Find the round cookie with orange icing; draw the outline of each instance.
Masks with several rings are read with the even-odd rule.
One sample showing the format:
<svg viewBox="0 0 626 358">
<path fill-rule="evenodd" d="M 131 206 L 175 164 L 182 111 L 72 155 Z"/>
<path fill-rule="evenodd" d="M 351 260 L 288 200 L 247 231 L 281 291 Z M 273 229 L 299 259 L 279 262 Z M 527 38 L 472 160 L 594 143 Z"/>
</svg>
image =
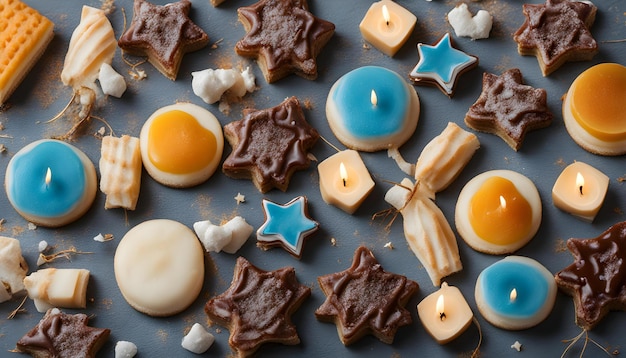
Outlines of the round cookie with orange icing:
<svg viewBox="0 0 626 358">
<path fill-rule="evenodd" d="M 535 235 L 540 225 L 542 217 L 542 208 L 539 194 L 533 182 L 522 174 L 508 170 L 491 170 L 478 175 L 468 182 L 460 192 L 455 211 L 455 222 L 458 233 L 465 240 L 468 245 L 477 251 L 495 255 L 511 253 L 519 249 L 529 242 Z"/>
<path fill-rule="evenodd" d="M 626 67 L 615 63 L 602 63 L 589 68 L 578 76 L 571 85 L 565 97 L 562 109 L 565 126 L 568 132 L 575 142 L 586 150 L 595 154 L 612 156 L 626 154 Z"/>
<path fill-rule="evenodd" d="M 114 256 L 114 269 L 116 281 L 123 296 L 130 305 L 137 310 L 148 315 L 161 317 L 168 316 L 181 312 L 194 302 L 201 290 L 204 280 L 204 251 L 194 232 L 186 226 L 176 221 L 164 219 L 157 219 L 143 222 L 129 230 L 119 243 Z"/>
<path fill-rule="evenodd" d="M 142 128 L 140 135 L 140 147 L 143 164 L 150 176 L 158 182 L 167 186 L 181 188 L 197 185 L 211 177 L 219 165 L 222 156 L 224 141 L 221 125 L 214 115 L 202 107 L 189 103 L 178 103 L 158 109 L 150 116 Z"/>
</svg>

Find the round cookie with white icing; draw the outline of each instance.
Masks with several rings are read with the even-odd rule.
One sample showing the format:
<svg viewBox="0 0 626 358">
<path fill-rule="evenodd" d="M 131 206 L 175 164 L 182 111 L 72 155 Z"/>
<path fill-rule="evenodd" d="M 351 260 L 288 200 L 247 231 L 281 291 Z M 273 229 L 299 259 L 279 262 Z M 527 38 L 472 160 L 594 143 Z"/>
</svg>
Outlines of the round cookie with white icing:
<svg viewBox="0 0 626 358">
<path fill-rule="evenodd" d="M 349 148 L 362 151 L 371 152 L 401 146 L 413 135 L 418 122 L 420 111 L 420 102 L 415 89 L 411 86 L 398 74 L 385 68 L 376 66 L 365 66 L 349 72 L 336 81 L 330 89 L 326 104 L 326 113 L 329 126 L 339 141 Z"/>
<path fill-rule="evenodd" d="M 117 283 L 123 296 L 132 307 L 141 312 L 153 316 L 168 316 L 181 312 L 194 302 L 201 290 L 204 279 L 204 256 L 202 246 L 192 230 L 179 222 L 165 219 L 157 219 L 143 222 L 129 230 L 119 243 L 114 258 L 114 270 Z"/>
<path fill-rule="evenodd" d="M 534 236 L 538 230 L 542 219 L 542 207 L 540 198 L 537 188 L 531 180 L 522 174 L 509 170 L 492 170 L 480 174 L 470 180 L 461 191 L 455 209 L 455 222 L 458 233 L 470 247 L 479 252 L 496 255 L 511 253 L 526 245 Z"/>
<path fill-rule="evenodd" d="M 191 103 L 179 103 L 158 109 L 150 116 L 143 126 L 140 135 L 140 147 L 143 164 L 150 176 L 161 184 L 172 187 L 181 188 L 194 186 L 202 183 L 212 176 L 219 165 L 222 156 L 224 141 L 221 125 L 215 116 L 206 109 Z"/>
<path fill-rule="evenodd" d="M 578 76 L 571 85 L 565 97 L 562 108 L 563 118 L 567 131 L 576 143 L 586 150 L 594 154 L 612 156 L 626 154 L 626 92 L 626 67 L 616 63 L 602 63 L 589 68 Z"/>
</svg>

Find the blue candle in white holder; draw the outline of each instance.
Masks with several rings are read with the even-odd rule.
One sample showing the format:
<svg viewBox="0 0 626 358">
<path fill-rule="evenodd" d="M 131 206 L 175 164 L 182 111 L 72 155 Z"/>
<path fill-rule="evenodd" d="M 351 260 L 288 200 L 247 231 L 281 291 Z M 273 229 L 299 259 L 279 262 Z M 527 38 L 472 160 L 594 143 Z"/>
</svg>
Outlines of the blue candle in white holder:
<svg viewBox="0 0 626 358">
<path fill-rule="evenodd" d="M 388 69 L 377 66 L 366 66 L 352 70 L 337 80 L 329 92 L 326 105 L 326 113 L 330 128 L 338 139 L 349 148 L 356 150 L 371 152 L 400 146 L 412 136 L 416 128 L 420 111 L 420 103 L 415 89 L 397 73 Z"/>
<path fill-rule="evenodd" d="M 475 297 L 478 308 L 484 318 L 495 326 L 509 330 L 520 330 L 532 327 L 543 321 L 551 312 L 555 302 L 557 288 L 553 274 L 538 262 L 530 258 L 519 256 L 508 256 L 483 270 L 478 277 L 475 289 Z"/>
<path fill-rule="evenodd" d="M 30 222 L 40 226 L 57 227 L 71 223 L 80 217 L 89 209 L 95 198 L 97 187 L 97 179 L 94 165 L 84 153 L 74 146 L 58 140 L 43 139 L 30 143 L 15 154 L 9 162 L 5 176 L 5 188 L 9 201 L 18 213 Z"/>
</svg>

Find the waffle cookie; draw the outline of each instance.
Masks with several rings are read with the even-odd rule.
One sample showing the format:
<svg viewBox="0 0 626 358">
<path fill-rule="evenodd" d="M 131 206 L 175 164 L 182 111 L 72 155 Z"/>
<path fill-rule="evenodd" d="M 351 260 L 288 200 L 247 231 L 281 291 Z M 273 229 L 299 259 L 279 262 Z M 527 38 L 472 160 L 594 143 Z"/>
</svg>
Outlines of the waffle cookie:
<svg viewBox="0 0 626 358">
<path fill-rule="evenodd" d="M 4 103 L 30 70 L 46 49 L 53 36 L 54 24 L 35 10 L 18 0 L 0 0 L 0 106 Z"/>
</svg>

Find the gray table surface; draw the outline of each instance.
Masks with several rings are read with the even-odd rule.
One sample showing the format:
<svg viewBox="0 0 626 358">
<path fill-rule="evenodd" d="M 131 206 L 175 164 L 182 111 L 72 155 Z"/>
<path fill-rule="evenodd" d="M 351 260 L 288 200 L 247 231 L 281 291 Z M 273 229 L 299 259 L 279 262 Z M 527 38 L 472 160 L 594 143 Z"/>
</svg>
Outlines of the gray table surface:
<svg viewBox="0 0 626 358">
<path fill-rule="evenodd" d="M 182 190 L 170 189 L 155 182 L 144 172 L 138 207 L 136 211 L 104 210 L 104 195 L 99 192 L 91 210 L 76 223 L 57 229 L 28 230 L 27 223 L 11 207 L 3 190 L 0 194 L 0 217 L 5 219 L 1 234 L 18 238 L 32 271 L 36 269 L 37 243 L 43 239 L 60 249 L 72 246 L 92 253 L 54 262 L 50 267 L 90 269 L 87 309 L 65 311 L 88 313 L 93 326 L 110 328 L 113 334 L 99 356 L 112 356 L 116 340 L 128 340 L 137 344 L 140 357 L 194 356 L 179 346 L 184 333 L 195 321 L 208 326 L 203 309 L 206 300 L 228 288 L 238 254 L 264 270 L 294 265 L 299 281 L 312 288 L 312 295 L 292 317 L 303 343 L 297 346 L 267 345 L 260 350 L 260 356 L 370 356 L 374 357 L 423 356 L 467 356 L 478 342 L 478 331 L 474 326 L 452 343 L 441 346 L 428 335 L 417 318 L 415 304 L 436 289 L 404 240 L 400 217 L 387 230 L 388 220 L 372 219 L 372 214 L 391 207 L 382 200 L 391 180 L 398 183 L 405 176 L 385 152 L 361 154 L 377 185 L 372 193 L 353 216 L 324 203 L 319 192 L 316 164 L 294 175 L 287 192 L 259 193 L 249 181 L 231 179 L 219 172 L 198 187 Z M 469 4 L 473 13 L 482 8 L 491 12 L 495 20 L 490 39 L 474 41 L 452 35 L 459 48 L 480 58 L 480 66 L 462 76 L 455 95 L 451 100 L 434 87 L 416 87 L 421 100 L 422 111 L 415 135 L 400 149 L 407 160 L 415 161 L 424 145 L 452 121 L 464 128 L 463 115 L 481 92 L 482 72 L 499 73 L 514 67 L 521 68 L 526 84 L 547 89 L 548 103 L 556 118 L 550 127 L 530 133 L 520 152 L 515 152 L 496 136 L 477 132 L 482 146 L 459 177 L 449 188 L 437 195 L 436 201 L 449 221 L 453 221 L 456 199 L 464 184 L 478 173 L 493 169 L 512 169 L 525 175 L 535 182 L 543 202 L 543 221 L 535 238 L 517 253 L 541 261 L 553 274 L 571 263 L 573 257 L 561 246 L 568 237 L 594 237 L 613 224 L 626 219 L 626 186 L 617 179 L 626 175 L 624 157 L 602 157 L 588 153 L 573 142 L 565 130 L 561 114 L 561 98 L 575 77 L 593 64 L 604 62 L 626 63 L 626 42 L 606 42 L 626 38 L 626 3 L 619 0 L 597 1 L 598 13 L 592 32 L 600 45 L 600 53 L 588 62 L 568 63 L 547 78 L 541 75 L 536 58 L 518 56 L 512 34 L 524 21 L 521 0 L 488 0 Z M 336 24 L 336 33 L 319 57 L 319 78 L 314 82 L 291 76 L 268 86 L 256 64 L 234 54 L 233 46 L 245 33 L 237 18 L 236 8 L 253 3 L 249 0 L 228 0 L 216 9 L 206 0 L 193 0 L 191 18 L 208 33 L 211 43 L 221 42 L 185 56 L 176 82 L 170 81 L 148 64 L 139 66 L 149 75 L 144 81 L 131 80 L 117 50 L 113 65 L 127 77 L 129 87 L 122 99 L 107 98 L 93 114 L 106 119 L 117 133 L 137 136 L 145 119 L 158 107 L 184 100 L 198 104 L 212 111 L 223 125 L 240 118 L 243 107 L 270 108 L 292 94 L 311 103 L 305 114 L 309 122 L 329 141 L 340 145 L 328 127 L 324 108 L 329 87 L 343 74 L 362 65 L 382 65 L 406 77 L 417 61 L 416 43 L 432 44 L 446 32 L 453 32 L 444 17 L 457 1 L 400 0 L 400 4 L 412 11 L 419 19 L 413 34 L 393 59 L 372 48 L 365 48 L 357 26 L 372 1 L 310 1 L 311 12 Z M 180 314 L 165 318 L 151 318 L 132 309 L 123 299 L 113 277 L 113 257 L 118 242 L 131 227 L 150 218 L 174 219 L 189 226 L 200 220 L 219 221 L 239 214 L 257 229 L 263 222 L 261 198 L 284 202 L 303 194 L 308 196 L 311 216 L 320 223 L 321 230 L 305 243 L 305 253 L 299 262 L 280 248 L 265 252 L 256 247 L 253 236 L 235 256 L 223 253 L 207 255 L 207 274 L 203 290 L 193 305 Z M 347 269 L 357 246 L 368 245 L 386 270 L 408 276 L 420 284 L 420 288 L 408 304 L 414 323 L 399 330 L 391 346 L 369 336 L 346 348 L 340 342 L 334 325 L 317 321 L 313 313 L 326 298 L 317 285 L 318 276 Z M 70 98 L 72 91 L 61 84 L 60 73 L 71 34 L 78 23 L 81 5 L 102 6 L 100 1 L 25 1 L 55 22 L 55 36 L 47 51 L 9 100 L 10 106 L 0 112 L 0 121 L 5 127 L 0 141 L 8 150 L 0 156 L 0 177 L 4 176 L 7 163 L 20 148 L 34 140 L 64 133 L 69 123 L 42 124 L 62 109 Z M 567 345 L 561 341 L 576 336 L 581 330 L 575 325 L 572 298 L 559 292 L 555 308 L 546 321 L 531 329 L 513 332 L 495 328 L 479 315 L 472 292 L 479 272 L 500 258 L 475 252 L 458 238 L 464 270 L 445 279 L 452 285 L 460 287 L 483 330 L 482 355 L 486 357 L 509 356 L 558 357 Z M 550 188 L 565 165 L 576 160 L 593 165 L 611 177 L 608 196 L 594 223 L 583 222 L 553 207 Z M 221 113 L 216 105 L 205 105 L 191 90 L 191 70 L 252 65 L 260 89 L 233 105 L 229 114 Z M 0 304 L 0 356 L 8 356 L 16 341 L 42 318 L 29 299 L 25 306 L 26 311 L 7 321 L 7 314 L 19 304 L 16 300 Z M 617 327 L 625 327 L 626 313 L 612 311 L 589 335 L 609 349 L 623 349 L 626 339 Z M 100 156 L 100 141 L 92 135 L 102 124 L 93 120 L 86 135 L 73 142 L 96 163 Z M 214 324 L 207 329 L 216 336 L 216 342 L 206 355 L 229 356 L 228 331 Z M 109 17 L 118 37 L 123 29 L 123 8 L 130 21 L 132 1 L 117 0 Z M 321 161 L 335 152 L 321 140 L 311 151 Z M 116 240 L 100 244 L 91 239 L 99 233 L 112 233 Z M 517 340 L 524 345 L 520 354 L 509 347 Z M 590 345 L 586 356 L 600 356 L 600 350 Z M 247 200 L 238 206 L 234 198 L 240 191 Z M 581 342 L 567 356 L 578 356 Z M 396 249 L 383 248 L 390 241 Z M 226 145 L 224 156 L 232 150 Z"/>
</svg>

